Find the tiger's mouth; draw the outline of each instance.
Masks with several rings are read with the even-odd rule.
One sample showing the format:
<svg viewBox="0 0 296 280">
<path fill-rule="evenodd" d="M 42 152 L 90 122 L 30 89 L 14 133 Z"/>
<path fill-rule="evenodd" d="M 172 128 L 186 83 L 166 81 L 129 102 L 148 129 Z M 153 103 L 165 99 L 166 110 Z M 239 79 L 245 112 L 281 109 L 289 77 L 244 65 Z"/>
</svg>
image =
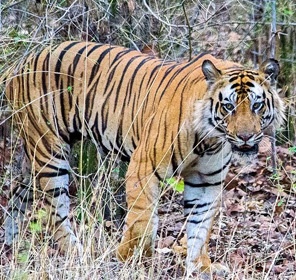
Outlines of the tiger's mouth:
<svg viewBox="0 0 296 280">
<path fill-rule="evenodd" d="M 232 146 L 232 150 L 233 152 L 238 154 L 241 155 L 253 155 L 258 153 L 258 144 L 256 144 L 252 146 L 246 144 L 244 145 L 239 146 L 233 145 Z"/>
</svg>

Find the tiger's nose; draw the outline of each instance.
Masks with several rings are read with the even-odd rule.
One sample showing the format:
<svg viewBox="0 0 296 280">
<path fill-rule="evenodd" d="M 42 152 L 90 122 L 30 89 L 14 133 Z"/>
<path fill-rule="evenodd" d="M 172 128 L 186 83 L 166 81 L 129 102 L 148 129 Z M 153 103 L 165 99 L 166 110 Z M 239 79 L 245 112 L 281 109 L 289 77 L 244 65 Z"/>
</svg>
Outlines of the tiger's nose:
<svg viewBox="0 0 296 280">
<path fill-rule="evenodd" d="M 249 133 L 239 133 L 241 134 L 237 134 L 237 137 L 245 142 L 246 142 L 255 134 Z"/>
</svg>

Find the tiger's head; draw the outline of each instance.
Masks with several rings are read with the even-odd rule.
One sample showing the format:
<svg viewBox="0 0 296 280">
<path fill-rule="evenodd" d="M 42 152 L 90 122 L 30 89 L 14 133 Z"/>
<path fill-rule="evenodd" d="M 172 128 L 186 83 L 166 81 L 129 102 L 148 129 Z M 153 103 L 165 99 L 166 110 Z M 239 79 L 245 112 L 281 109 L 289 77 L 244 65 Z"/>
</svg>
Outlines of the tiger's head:
<svg viewBox="0 0 296 280">
<path fill-rule="evenodd" d="M 231 144 L 233 153 L 245 157 L 250 157 L 258 153 L 258 144 L 262 139 L 263 133 L 273 127 L 278 127 L 282 122 L 284 118 L 284 104 L 275 89 L 275 85 L 276 79 L 279 73 L 279 65 L 277 61 L 273 59 L 269 59 L 262 64 L 258 71 L 252 70 L 247 70 L 240 67 L 229 68 L 225 70 L 220 70 L 209 60 L 205 60 L 202 65 L 202 70 L 208 85 L 208 89 L 203 99 L 197 102 L 195 110 L 198 115 L 195 119 L 195 125 L 204 137 L 218 137 L 224 141 L 225 139 Z"/>
</svg>

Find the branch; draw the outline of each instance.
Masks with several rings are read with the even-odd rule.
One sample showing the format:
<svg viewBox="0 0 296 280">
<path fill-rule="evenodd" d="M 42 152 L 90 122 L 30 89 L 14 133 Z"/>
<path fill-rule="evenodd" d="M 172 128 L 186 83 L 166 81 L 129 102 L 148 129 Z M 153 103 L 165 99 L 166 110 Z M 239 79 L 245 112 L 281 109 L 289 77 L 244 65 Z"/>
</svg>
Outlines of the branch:
<svg viewBox="0 0 296 280">
<path fill-rule="evenodd" d="M 151 14 L 158 20 L 162 23 L 168 26 L 173 27 L 188 27 L 185 25 L 180 25 L 172 24 L 161 19 L 159 16 L 154 13 L 146 2 L 146 0 L 143 0 L 143 3 L 144 5 Z"/>
<path fill-rule="evenodd" d="M 275 58 L 276 42 L 276 32 L 277 34 L 276 25 L 276 1 L 274 0 L 272 0 L 272 16 L 271 31 L 271 35 L 270 52 L 270 57 L 274 59 Z"/>
<path fill-rule="evenodd" d="M 271 58 L 275 58 L 276 44 L 276 0 L 272 0 L 272 17 L 271 32 L 270 51 L 270 56 Z M 272 136 L 272 138 L 270 138 L 272 151 L 271 160 L 272 158 L 272 164 L 273 174 L 276 174 L 276 167 L 277 169 L 276 162 L 276 132 L 274 127 L 271 132 Z"/>
<path fill-rule="evenodd" d="M 182 6 L 183 10 L 187 26 L 188 26 L 188 37 L 189 53 L 189 58 L 188 60 L 189 62 L 192 58 L 192 45 L 191 38 L 192 40 L 191 36 L 192 26 L 191 28 L 190 24 L 186 11 L 184 2 L 183 1 Z"/>
</svg>

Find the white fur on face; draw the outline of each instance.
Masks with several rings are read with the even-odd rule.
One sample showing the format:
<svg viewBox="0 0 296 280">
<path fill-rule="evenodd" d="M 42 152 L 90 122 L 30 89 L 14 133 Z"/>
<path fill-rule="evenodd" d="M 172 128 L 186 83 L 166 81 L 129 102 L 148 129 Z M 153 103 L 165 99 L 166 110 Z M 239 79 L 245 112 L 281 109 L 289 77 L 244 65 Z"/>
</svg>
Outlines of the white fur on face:
<svg viewBox="0 0 296 280">
<path fill-rule="evenodd" d="M 207 92 L 204 99 L 195 102 L 194 119 L 193 127 L 201 135 L 206 138 L 211 137 L 225 137 L 227 130 L 227 124 L 222 115 L 215 111 L 216 102 L 220 102 L 218 96 L 210 99 L 211 92 Z M 261 119 L 261 127 L 262 131 L 266 130 L 270 127 L 275 128 L 275 129 L 281 126 L 285 119 L 285 113 L 284 115 L 285 107 L 284 102 L 273 88 L 265 89 L 256 82 L 252 82 L 254 86 L 250 92 L 249 96 L 251 107 L 258 99 L 258 102 L 265 101 L 265 107 L 265 111 Z M 231 83 L 224 88 L 216 90 L 215 94 L 222 93 L 223 99 L 228 98 L 229 101 L 235 105 L 237 94 L 234 89 L 231 89 Z M 221 120 L 219 123 L 215 122 L 215 113 Z M 224 133 L 217 130 L 217 127 L 224 127 Z M 263 92 L 265 92 L 266 96 L 265 100 L 263 99 Z M 267 106 L 267 102 L 269 102 L 269 106 Z"/>
</svg>

